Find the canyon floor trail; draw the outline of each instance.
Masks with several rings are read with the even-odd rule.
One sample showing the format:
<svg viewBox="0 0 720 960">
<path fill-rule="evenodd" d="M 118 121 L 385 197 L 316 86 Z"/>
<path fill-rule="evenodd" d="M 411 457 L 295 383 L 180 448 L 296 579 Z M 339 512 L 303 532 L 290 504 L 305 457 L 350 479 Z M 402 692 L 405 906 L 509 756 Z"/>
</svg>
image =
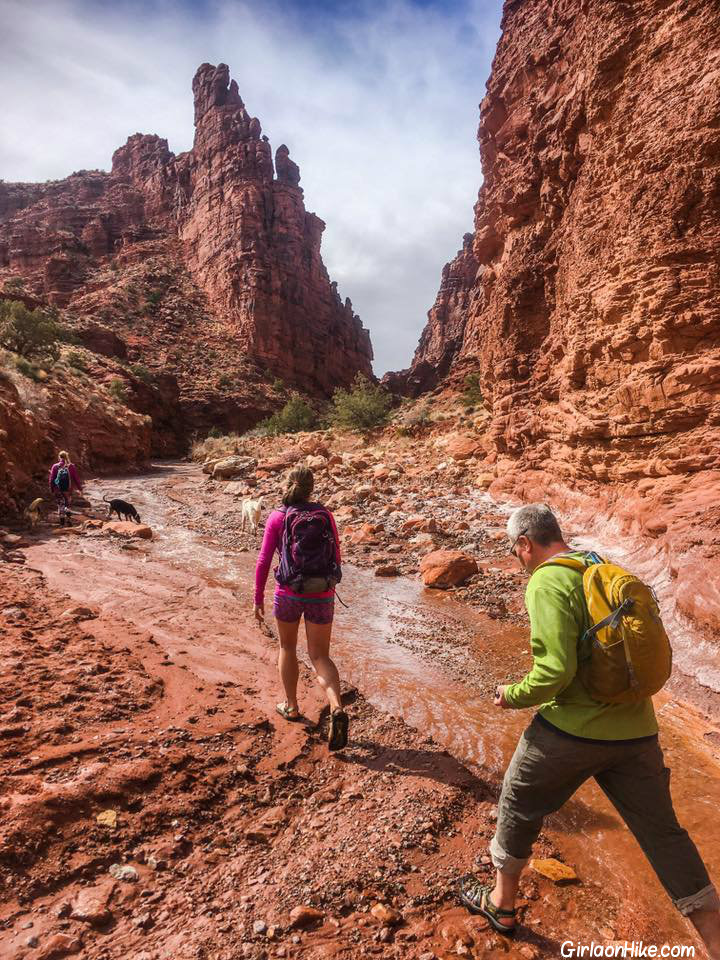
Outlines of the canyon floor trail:
<svg viewBox="0 0 720 960">
<path fill-rule="evenodd" d="M 301 703 L 308 723 L 288 726 L 272 713 L 279 694 L 274 668 L 275 642 L 254 627 L 250 602 L 254 550 L 234 538 L 224 519 L 229 506 L 193 465 L 163 465 L 149 475 L 91 484 L 91 498 L 123 490 L 155 532 L 153 543 L 122 544 L 91 533 L 39 536 L 3 587 L 6 663 L 2 766 L 4 847 L 0 947 L 16 957 L 174 958 L 381 956 L 418 957 L 504 953 L 508 947 L 445 894 L 457 875 L 475 867 L 488 872 L 487 849 L 502 768 L 527 717 L 493 710 L 488 696 L 495 683 L 522 670 L 523 628 L 500 623 L 409 578 L 383 579 L 347 564 L 333 649 L 352 702 L 352 746 L 339 757 L 329 757 L 323 739 L 327 717 L 308 670 L 303 671 Z M 639 851 L 599 791 L 589 785 L 550 823 L 537 852 L 558 855 L 575 867 L 582 883 L 562 889 L 531 873 L 523 885 L 523 932 L 510 954 L 526 957 L 557 955 L 563 939 L 693 942 L 689 928 L 676 916 Z M 716 877 L 720 874 L 720 843 L 714 825 L 714 798 L 720 794 L 717 733 L 692 709 L 667 697 L 658 704 L 678 809 Z M 107 874 L 113 862 L 131 866 L 139 878 L 132 884 Z M 314 906 L 322 916 L 292 925 L 291 910 Z M 95 819 L 105 809 L 116 810 L 118 825 L 112 830 Z M 48 587 L 41 590 L 31 567 L 43 572 Z"/>
</svg>

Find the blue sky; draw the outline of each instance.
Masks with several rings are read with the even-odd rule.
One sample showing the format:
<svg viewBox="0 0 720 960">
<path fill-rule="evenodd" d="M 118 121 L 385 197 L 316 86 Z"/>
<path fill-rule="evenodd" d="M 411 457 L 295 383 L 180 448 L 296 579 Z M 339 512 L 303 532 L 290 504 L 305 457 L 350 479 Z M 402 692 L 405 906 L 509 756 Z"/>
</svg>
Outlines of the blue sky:
<svg viewBox="0 0 720 960">
<path fill-rule="evenodd" d="M 300 168 L 307 207 L 327 221 L 322 256 L 343 297 L 348 295 L 374 338 L 376 374 L 408 365 L 439 285 L 441 268 L 460 247 L 463 233 L 472 228 L 472 209 L 481 181 L 476 135 L 478 112 L 499 32 L 502 0 L 387 0 L 260 2 L 256 0 L 114 0 L 0 0 L 0 56 L 3 96 L 0 105 L 0 179 L 33 181 L 64 177 L 75 169 L 109 168 L 112 152 L 136 131 L 164 135 L 175 153 L 190 148 L 193 136 L 191 79 L 200 62 L 228 62 L 250 113 L 259 117 L 274 149 L 284 141 Z"/>
</svg>

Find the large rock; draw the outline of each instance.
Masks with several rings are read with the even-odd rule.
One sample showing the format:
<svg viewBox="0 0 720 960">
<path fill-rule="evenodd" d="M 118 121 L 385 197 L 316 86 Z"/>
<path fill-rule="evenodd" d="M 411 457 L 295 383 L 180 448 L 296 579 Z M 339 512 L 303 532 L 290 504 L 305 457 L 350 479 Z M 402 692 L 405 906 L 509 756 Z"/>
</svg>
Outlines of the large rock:
<svg viewBox="0 0 720 960">
<path fill-rule="evenodd" d="M 140 539 L 151 540 L 153 536 L 151 527 L 145 524 L 128 521 L 111 521 L 103 524 L 102 533 L 106 534 L 124 539 Z"/>
<path fill-rule="evenodd" d="M 93 926 L 105 926 L 112 918 L 108 904 L 114 890 L 114 883 L 107 882 L 93 887 L 85 888 L 79 891 L 72 905 L 70 916 L 74 919 L 87 923 Z"/>
<path fill-rule="evenodd" d="M 437 550 L 425 555 L 422 559 L 420 565 L 420 571 L 424 584 L 429 587 L 440 588 L 445 588 L 460 585 L 479 571 L 476 561 L 471 557 L 459 551 L 449 550 Z"/>
<path fill-rule="evenodd" d="M 212 468 L 212 473 L 213 479 L 227 480 L 241 477 L 252 471 L 254 473 L 258 462 L 254 458 L 245 456 L 233 456 L 216 461 Z"/>
<path fill-rule="evenodd" d="M 477 437 L 463 436 L 458 435 L 450 439 L 446 445 L 445 452 L 455 460 L 463 461 L 475 456 L 482 450 L 481 440 Z"/>
<path fill-rule="evenodd" d="M 77 954 L 81 952 L 83 948 L 83 944 L 81 939 L 73 934 L 59 933 L 52 935 L 38 947 L 37 952 L 33 954 L 34 960 L 57 960 Z"/>
</svg>

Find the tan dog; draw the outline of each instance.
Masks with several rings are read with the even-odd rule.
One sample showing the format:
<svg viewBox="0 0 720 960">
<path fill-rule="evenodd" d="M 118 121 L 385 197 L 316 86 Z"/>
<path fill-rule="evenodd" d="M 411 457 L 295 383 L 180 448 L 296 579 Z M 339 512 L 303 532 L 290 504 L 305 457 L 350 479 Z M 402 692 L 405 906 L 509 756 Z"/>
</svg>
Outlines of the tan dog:
<svg viewBox="0 0 720 960">
<path fill-rule="evenodd" d="M 29 519 L 31 527 L 34 528 L 40 520 L 41 514 L 41 507 L 44 502 L 43 498 L 38 497 L 25 509 L 25 516 Z"/>
<path fill-rule="evenodd" d="M 254 499 L 246 498 L 242 500 L 241 508 L 242 512 L 241 531 L 244 531 L 247 523 L 251 533 L 255 534 L 257 531 L 261 513 L 262 503 L 262 498 Z"/>
</svg>

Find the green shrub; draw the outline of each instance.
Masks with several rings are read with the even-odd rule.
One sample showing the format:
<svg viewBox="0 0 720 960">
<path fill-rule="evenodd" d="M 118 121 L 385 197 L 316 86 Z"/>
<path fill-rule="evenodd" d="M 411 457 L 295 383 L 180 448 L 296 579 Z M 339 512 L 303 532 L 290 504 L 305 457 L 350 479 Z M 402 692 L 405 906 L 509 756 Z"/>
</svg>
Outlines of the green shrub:
<svg viewBox="0 0 720 960">
<path fill-rule="evenodd" d="M 318 420 L 317 414 L 304 398 L 295 392 L 282 409 L 259 423 L 255 429 L 261 431 L 256 435 L 276 435 L 306 431 L 310 431 L 316 428 Z"/>
<path fill-rule="evenodd" d="M 22 356 L 19 355 L 14 358 L 14 363 L 16 368 L 20 374 L 36 382 L 45 379 L 44 371 L 36 364 Z"/>
<path fill-rule="evenodd" d="M 364 432 L 383 425 L 388 418 L 392 402 L 391 395 L 380 385 L 372 382 L 362 375 L 358 374 L 350 390 L 339 388 L 333 393 L 330 421 L 336 427 Z"/>
<path fill-rule="evenodd" d="M 229 388 L 233 386 L 234 382 L 233 378 L 227 374 L 222 374 L 218 379 L 218 386 L 221 388 Z"/>
<path fill-rule="evenodd" d="M 68 365 L 74 369 L 85 372 L 87 368 L 85 357 L 76 350 L 72 350 L 67 353 L 66 360 Z"/>
<path fill-rule="evenodd" d="M 222 437 L 223 433 L 220 427 L 214 425 L 208 432 L 208 437 L 214 439 L 218 439 Z"/>
<path fill-rule="evenodd" d="M 152 383 L 152 374 L 148 368 L 141 364 L 131 364 L 129 368 L 130 371 L 134 376 L 148 385 Z"/>
<path fill-rule="evenodd" d="M 25 288 L 25 278 L 18 276 L 13 276 L 4 281 L 3 290 L 8 293 L 19 292 L 23 291 Z"/>
<path fill-rule="evenodd" d="M 119 402 L 124 404 L 127 403 L 127 397 L 124 380 L 116 378 L 111 380 L 108 386 L 108 391 L 113 398 Z"/>
<path fill-rule="evenodd" d="M 285 393 L 286 386 L 283 380 L 277 377 L 272 384 L 272 390 L 276 393 Z"/>
<path fill-rule="evenodd" d="M 463 404 L 467 407 L 483 403 L 483 397 L 481 389 L 479 375 L 477 374 L 468 374 L 464 380 L 464 388 L 461 396 Z"/>
<path fill-rule="evenodd" d="M 52 314 L 39 308 L 30 311 L 21 301 L 0 301 L 0 344 L 9 350 L 26 358 L 41 357 L 54 360 L 59 356 L 59 341 L 64 331 Z"/>
</svg>

